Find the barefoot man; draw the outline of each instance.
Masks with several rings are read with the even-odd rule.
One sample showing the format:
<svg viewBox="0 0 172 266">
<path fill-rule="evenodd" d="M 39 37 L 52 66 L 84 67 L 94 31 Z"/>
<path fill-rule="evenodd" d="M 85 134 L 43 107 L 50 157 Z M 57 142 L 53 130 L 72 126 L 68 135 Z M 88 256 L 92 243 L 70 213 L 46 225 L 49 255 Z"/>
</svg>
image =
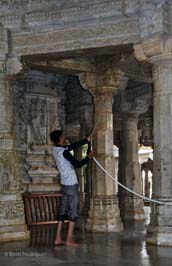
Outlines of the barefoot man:
<svg viewBox="0 0 172 266">
<path fill-rule="evenodd" d="M 79 205 L 78 188 L 79 188 L 77 176 L 74 168 L 80 168 L 84 165 L 88 163 L 89 160 L 93 158 L 93 152 L 89 151 L 87 156 L 83 160 L 79 161 L 70 153 L 70 151 L 80 147 L 85 144 L 90 144 L 90 137 L 87 138 L 67 146 L 65 146 L 65 138 L 61 130 L 55 130 L 50 133 L 50 137 L 54 144 L 53 151 L 53 155 L 56 162 L 57 167 L 60 173 L 61 178 L 62 192 L 62 201 L 59 213 L 59 219 L 56 238 L 55 245 L 60 245 L 65 244 L 69 246 L 77 246 L 80 244 L 75 243 L 72 237 L 75 224 L 78 217 L 78 203 Z M 67 236 L 66 241 L 62 241 L 62 229 L 63 223 L 65 219 L 69 219 L 69 224 Z"/>
</svg>

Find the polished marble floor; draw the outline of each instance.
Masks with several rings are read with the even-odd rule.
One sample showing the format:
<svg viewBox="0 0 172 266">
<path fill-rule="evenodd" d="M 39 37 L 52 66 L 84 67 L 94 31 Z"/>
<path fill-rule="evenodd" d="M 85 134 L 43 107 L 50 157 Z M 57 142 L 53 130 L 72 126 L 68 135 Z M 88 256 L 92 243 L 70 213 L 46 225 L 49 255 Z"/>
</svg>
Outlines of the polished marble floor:
<svg viewBox="0 0 172 266">
<path fill-rule="evenodd" d="M 75 239 L 82 243 L 80 247 L 76 248 L 64 246 L 56 247 L 53 244 L 56 231 L 56 226 L 39 226 L 31 228 L 31 239 L 27 241 L 22 241 L 0 244 L 0 266 L 10 266 L 14 265 L 19 266 L 65 266 L 98 266 L 96 265 L 105 266 L 112 266 L 116 265 L 121 266 L 172 266 L 172 248 L 166 247 L 147 246 L 145 242 L 145 225 L 137 224 L 128 227 L 127 225 L 123 233 L 111 233 L 107 234 L 101 233 L 95 233 L 93 234 L 80 231 L 75 232 Z"/>
</svg>

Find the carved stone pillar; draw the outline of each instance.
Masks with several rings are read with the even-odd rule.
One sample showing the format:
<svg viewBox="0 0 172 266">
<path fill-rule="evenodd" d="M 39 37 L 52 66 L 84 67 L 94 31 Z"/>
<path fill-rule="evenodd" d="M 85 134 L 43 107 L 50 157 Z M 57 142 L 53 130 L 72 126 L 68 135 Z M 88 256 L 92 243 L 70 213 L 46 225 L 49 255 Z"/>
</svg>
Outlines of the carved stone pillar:
<svg viewBox="0 0 172 266">
<path fill-rule="evenodd" d="M 153 198 L 163 201 L 172 202 L 172 137 L 171 139 L 172 131 L 172 115 L 171 111 L 172 107 L 172 91 L 171 87 L 172 81 L 172 58 L 171 53 L 170 55 L 158 56 L 156 58 L 152 58 L 153 69 L 154 89 L 154 162 L 153 166 L 154 170 L 153 179 Z M 147 243 L 155 243 L 159 245 L 168 245 L 172 246 L 172 206 L 156 205 L 152 206 L 151 218 L 151 222 L 147 234 Z"/>
<path fill-rule="evenodd" d="M 138 152 L 138 123 L 139 115 L 145 113 L 149 107 L 151 103 L 151 89 L 148 84 L 148 86 L 138 85 L 134 88 L 132 83 L 122 94 L 121 101 L 121 110 L 123 113 L 123 127 L 122 140 L 120 140 L 120 169 L 119 176 L 119 180 L 129 188 L 134 191 L 140 194 L 142 193 L 141 180 L 141 171 L 139 163 Z M 137 197 L 132 194 L 121 188 L 119 190 L 120 205 L 121 215 L 124 223 L 130 220 L 144 220 L 143 200 Z"/>
<path fill-rule="evenodd" d="M 144 52 L 150 62 L 153 66 L 154 94 L 153 106 L 154 114 L 154 152 L 153 175 L 152 197 L 161 201 L 166 201 L 172 203 L 172 169 L 171 165 L 172 159 L 172 138 L 171 140 L 172 128 L 171 124 L 172 116 L 171 112 L 172 104 L 171 100 L 172 94 L 171 86 L 172 82 L 172 43 L 170 38 L 160 38 L 156 40 L 153 39 L 145 41 L 139 48 Z M 172 206 L 169 206 L 153 204 L 151 210 L 151 221 L 147 233 L 147 243 L 161 245 L 168 245 L 172 246 Z M 157 46 L 157 50 L 153 48 Z"/>
<path fill-rule="evenodd" d="M 94 101 L 95 109 L 94 120 L 97 125 L 94 136 L 93 148 L 97 159 L 101 164 L 110 174 L 115 175 L 115 162 L 113 156 L 113 122 L 112 111 L 113 95 L 117 90 L 118 73 L 111 69 L 107 69 L 102 72 L 98 72 L 98 74 L 85 74 L 84 80 L 84 84 L 87 84 L 88 88 L 94 96 Z M 113 232 L 122 230 L 122 224 L 121 222 L 117 198 L 115 198 L 115 185 L 113 181 L 107 176 L 93 163 L 92 182 L 92 196 L 91 203 L 89 211 L 89 217 L 87 221 L 87 230 L 92 231 L 100 231 L 105 232 L 109 231 Z M 83 78 L 82 81 L 83 84 Z M 126 79 L 125 82 L 126 85 Z"/>
<path fill-rule="evenodd" d="M 14 240 L 25 239 L 29 237 L 29 232 L 27 229 L 25 222 L 24 208 L 21 193 L 20 187 L 22 175 L 21 163 L 18 152 L 16 149 L 15 141 L 13 109 L 13 90 L 10 81 L 6 80 L 7 71 L 6 70 L 6 54 L 8 46 L 7 39 L 7 33 L 0 24 L 0 242 L 5 241 Z"/>
<path fill-rule="evenodd" d="M 152 197 L 162 201 L 166 201 L 172 203 L 172 137 L 171 139 L 172 131 L 172 111 L 171 113 L 172 105 L 172 90 L 171 86 L 172 82 L 172 49 L 171 26 L 171 4 L 167 1 L 155 4 L 149 2 L 150 8 L 147 10 L 142 8 L 140 19 L 140 24 L 142 43 L 135 46 L 135 56 L 139 61 L 150 62 L 153 66 L 154 96 L 153 102 L 154 120 L 154 151 L 153 174 L 153 192 Z M 151 221 L 147 233 L 147 243 L 159 245 L 167 245 L 172 246 L 172 206 L 169 206 L 153 204 L 151 211 Z"/>
<path fill-rule="evenodd" d="M 138 59 L 142 60 L 143 56 L 139 58 L 139 54 L 144 53 L 145 57 L 153 66 L 154 96 L 153 102 L 154 118 L 154 152 L 153 175 L 152 197 L 162 201 L 166 201 L 172 203 L 172 169 L 171 165 L 172 159 L 172 138 L 171 140 L 172 128 L 171 124 L 172 116 L 171 112 L 172 104 L 171 100 L 172 94 L 171 86 L 172 82 L 172 39 L 167 35 L 162 38 L 161 36 L 143 41 L 141 46 L 138 45 L 135 54 Z M 172 246 L 172 206 L 169 206 L 153 204 L 151 210 L 151 221 L 147 233 L 147 243 L 161 245 L 167 245 Z"/>
<path fill-rule="evenodd" d="M 123 163 L 122 161 L 123 173 L 122 171 L 123 176 L 121 182 L 127 187 L 140 194 L 141 194 L 141 172 L 138 157 L 138 127 L 137 129 L 138 121 L 138 116 L 137 112 L 132 114 L 128 114 L 124 115 L 123 124 Z M 121 215 L 124 222 L 132 220 L 142 220 L 146 217 L 144 215 L 143 204 L 143 200 L 120 188 L 120 195 L 119 195 L 121 203 L 120 202 L 121 210 Z"/>
<path fill-rule="evenodd" d="M 0 241 L 12 240 L 25 239 L 29 237 L 29 233 L 25 224 L 25 220 L 24 209 L 23 203 L 21 195 L 20 187 L 22 176 L 22 170 L 21 163 L 18 152 L 15 146 L 15 137 L 13 119 L 13 106 L 12 93 L 13 95 L 11 84 L 5 80 L 4 74 L 0 73 Z"/>
<path fill-rule="evenodd" d="M 98 167 L 94 165 L 93 170 L 93 192 L 92 203 L 91 207 L 89 211 L 89 217 L 87 225 L 87 230 L 100 231 L 121 231 L 122 225 L 120 220 L 120 216 L 119 212 L 117 199 L 115 197 L 115 185 L 113 181 L 101 171 Z M 99 87 L 97 91 L 96 90 L 94 94 L 95 112 L 95 121 L 98 121 L 97 129 L 96 129 L 94 137 L 94 148 L 95 154 L 97 159 L 106 170 L 114 176 L 115 174 L 115 162 L 113 156 L 113 125 L 112 110 L 113 96 L 111 87 Z"/>
</svg>

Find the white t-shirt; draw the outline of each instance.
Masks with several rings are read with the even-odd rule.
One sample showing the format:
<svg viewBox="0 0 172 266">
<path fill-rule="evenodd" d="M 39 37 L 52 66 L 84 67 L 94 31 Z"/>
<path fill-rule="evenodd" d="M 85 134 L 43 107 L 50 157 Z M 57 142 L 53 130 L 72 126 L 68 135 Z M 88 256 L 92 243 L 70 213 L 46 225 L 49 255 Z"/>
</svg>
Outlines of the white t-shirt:
<svg viewBox="0 0 172 266">
<path fill-rule="evenodd" d="M 64 147 L 53 147 L 53 155 L 56 162 L 56 165 L 60 173 L 61 179 L 61 184 L 64 185 L 73 185 L 78 184 L 78 181 L 76 173 L 72 164 L 63 156 L 63 152 L 64 152 L 66 148 Z"/>
</svg>

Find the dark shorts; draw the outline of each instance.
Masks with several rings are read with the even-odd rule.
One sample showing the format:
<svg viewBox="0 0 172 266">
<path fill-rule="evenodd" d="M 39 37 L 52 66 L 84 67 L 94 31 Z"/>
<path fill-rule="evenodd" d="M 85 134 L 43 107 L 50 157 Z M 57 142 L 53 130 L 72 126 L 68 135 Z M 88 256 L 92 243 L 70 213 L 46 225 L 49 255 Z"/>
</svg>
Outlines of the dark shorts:
<svg viewBox="0 0 172 266">
<path fill-rule="evenodd" d="M 59 221 L 63 221 L 67 219 L 68 219 L 71 221 L 75 222 L 78 217 L 79 202 L 79 198 L 78 194 L 79 188 L 78 184 L 74 184 L 76 185 L 72 185 L 68 186 L 62 185 L 62 196 L 60 209 L 59 214 Z"/>
</svg>

